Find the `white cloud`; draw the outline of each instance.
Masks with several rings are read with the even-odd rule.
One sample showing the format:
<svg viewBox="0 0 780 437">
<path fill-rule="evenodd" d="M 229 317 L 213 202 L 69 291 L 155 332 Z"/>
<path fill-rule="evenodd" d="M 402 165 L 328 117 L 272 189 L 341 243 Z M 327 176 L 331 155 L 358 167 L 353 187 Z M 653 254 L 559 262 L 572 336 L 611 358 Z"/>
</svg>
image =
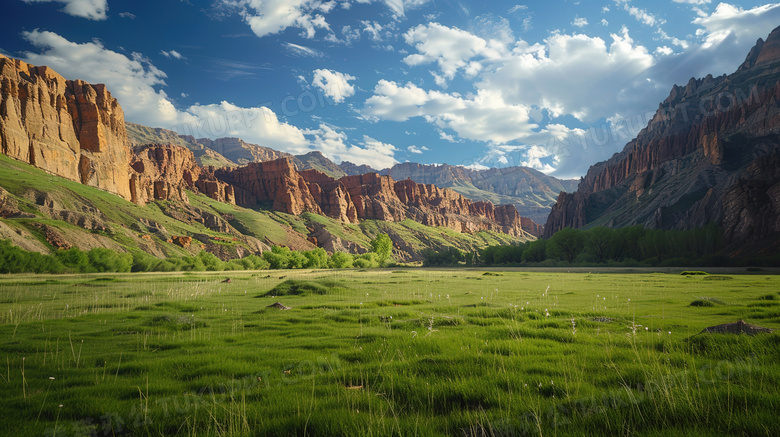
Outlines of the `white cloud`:
<svg viewBox="0 0 780 437">
<path fill-rule="evenodd" d="M 419 53 L 412 54 L 403 59 L 407 65 L 416 66 L 436 62 L 441 70 L 443 79 L 452 79 L 459 69 L 464 69 L 470 65 L 469 61 L 475 58 L 490 59 L 499 58 L 505 49 L 504 44 L 497 40 L 488 41 L 464 30 L 444 26 L 438 23 L 431 23 L 424 25 L 420 25 L 409 30 L 404 36 L 406 43 L 415 47 Z"/>
<path fill-rule="evenodd" d="M 326 20 L 326 16 L 334 10 L 338 3 L 333 0 L 217 0 L 217 5 L 230 13 L 235 13 L 241 16 L 250 27 L 256 36 L 261 37 L 280 33 L 290 28 L 301 29 L 301 36 L 309 39 L 314 38 L 319 29 L 328 32 L 327 39 L 331 40 L 335 38 L 329 24 Z M 401 19 L 409 9 L 417 8 L 425 4 L 430 0 L 353 0 L 357 3 L 383 3 L 389 8 L 396 19 Z M 341 9 L 350 9 L 350 2 L 342 2 Z"/>
<path fill-rule="evenodd" d="M 384 143 L 368 136 L 364 136 L 360 145 L 350 145 L 346 134 L 322 122 L 318 129 L 306 131 L 307 135 L 313 136 L 312 144 L 315 149 L 320 151 L 327 157 L 337 163 L 348 161 L 360 165 L 368 165 L 373 168 L 380 169 L 391 167 L 398 162 L 392 157 L 397 150 L 392 144 Z"/>
<path fill-rule="evenodd" d="M 428 148 L 424 146 L 420 147 L 413 145 L 410 146 L 406 148 L 409 153 L 416 154 L 423 154 L 424 152 L 429 150 Z"/>
<path fill-rule="evenodd" d="M 482 81 L 476 85 L 480 88 L 500 93 L 511 103 L 536 106 L 548 110 L 553 117 L 568 114 L 584 121 L 592 121 L 613 113 L 632 110 L 647 97 L 644 88 L 653 87 L 645 72 L 654 64 L 654 59 L 643 46 L 634 43 L 625 28 L 620 34 L 611 34 L 612 42 L 609 46 L 600 38 L 578 34 L 572 35 L 556 34 L 551 36 L 541 44 L 530 45 L 522 41 L 518 42 L 511 55 L 494 64 L 481 75 Z M 576 73 L 577 80 L 571 80 Z"/>
<path fill-rule="evenodd" d="M 191 120 L 176 126 L 176 130 L 183 134 L 191 134 L 196 137 L 206 136 L 211 138 L 228 137 L 239 137 L 248 142 L 257 144 L 292 153 L 305 153 L 309 151 L 308 147 L 309 143 L 305 137 L 303 131 L 287 123 L 280 121 L 272 110 L 266 107 L 256 107 L 244 108 L 225 101 L 218 104 L 200 105 L 196 104 L 187 108 L 186 113 L 182 115 L 182 119 Z"/>
<path fill-rule="evenodd" d="M 122 12 L 118 14 L 118 15 L 123 18 L 134 19 L 136 18 L 136 15 L 132 13 L 128 12 Z"/>
<path fill-rule="evenodd" d="M 577 27 L 581 28 L 585 27 L 589 24 L 587 19 L 583 17 L 576 17 L 571 24 Z"/>
<path fill-rule="evenodd" d="M 105 20 L 107 17 L 106 13 L 108 9 L 107 0 L 22 0 L 27 3 L 39 3 L 56 1 L 65 5 L 62 11 L 73 16 L 85 18 L 92 20 Z"/>
<path fill-rule="evenodd" d="M 527 5 L 519 4 L 510 8 L 508 11 L 509 14 L 519 11 L 523 11 L 528 9 L 528 7 Z"/>
<path fill-rule="evenodd" d="M 383 26 L 375 21 L 369 21 L 365 20 L 360 22 L 363 26 L 362 32 L 370 35 L 370 38 L 374 41 L 382 41 L 382 36 Z"/>
<path fill-rule="evenodd" d="M 780 4 L 768 4 L 747 10 L 725 3 L 720 3 L 711 15 L 697 18 L 693 23 L 703 28 L 700 33 L 706 35 L 703 47 L 707 48 L 716 46 L 732 38 L 738 41 L 748 39 L 752 44 L 759 37 L 764 37 L 768 34 L 767 29 L 772 30 L 780 20 Z"/>
<path fill-rule="evenodd" d="M 601 23 L 604 26 L 608 26 L 609 24 L 608 20 L 604 19 L 603 20 L 602 18 Z"/>
<path fill-rule="evenodd" d="M 172 125 L 179 121 L 179 114 L 164 91 L 154 89 L 165 85 L 166 74 L 152 65 L 150 61 L 139 53 L 133 53 L 129 56 L 106 49 L 99 41 L 80 44 L 71 42 L 53 32 L 35 30 L 31 32 L 23 32 L 22 36 L 35 47 L 39 49 L 40 53 L 26 52 L 24 57 L 26 62 L 36 65 L 47 65 L 69 79 L 81 79 L 91 83 L 104 83 L 123 107 L 126 117 L 141 124 Z"/>
<path fill-rule="evenodd" d="M 692 22 L 700 28 L 695 32 L 700 42 L 691 42 L 682 53 L 667 58 L 656 67 L 656 77 L 661 77 L 664 82 L 671 84 L 685 84 L 690 77 L 701 77 L 711 74 L 715 76 L 732 73 L 744 60 L 749 51 L 758 38 L 765 38 L 780 22 L 780 3 L 768 4 L 749 9 L 745 9 L 726 3 L 720 3 L 713 12 L 697 18 Z"/>
<path fill-rule="evenodd" d="M 477 171 L 487 170 L 491 168 L 485 165 L 478 163 L 472 163 L 474 164 L 466 165 L 459 165 L 459 167 L 461 167 L 472 170 Z"/>
<path fill-rule="evenodd" d="M 161 50 L 161 54 L 165 56 L 167 58 L 171 58 L 179 60 L 184 59 L 184 57 L 178 52 L 174 50 L 169 51 Z"/>
<path fill-rule="evenodd" d="M 316 0 L 221 0 L 221 4 L 229 10 L 238 13 L 250 27 L 256 36 L 261 37 L 278 33 L 290 28 L 300 28 L 302 36 L 313 39 L 317 29 L 330 29 L 322 14 L 330 12 L 335 3 Z"/>
<path fill-rule="evenodd" d="M 702 5 L 711 3 L 711 0 L 673 0 L 674 3 L 690 4 L 695 5 Z"/>
<path fill-rule="evenodd" d="M 657 18 L 656 16 L 644 9 L 641 9 L 630 5 L 631 0 L 615 0 L 615 4 L 623 7 L 623 9 L 640 22 L 648 26 L 654 27 L 655 26 L 664 24 L 665 20 Z"/>
<path fill-rule="evenodd" d="M 335 103 L 342 103 L 346 98 L 355 95 L 355 87 L 349 81 L 357 79 L 353 76 L 332 70 L 324 69 L 318 69 L 313 71 L 313 77 L 312 84 L 322 90 L 326 96 L 331 97 Z"/>
<path fill-rule="evenodd" d="M 384 120 L 405 121 L 417 117 L 422 118 L 442 131 L 442 138 L 452 138 L 443 132 L 447 130 L 454 131 L 460 138 L 499 145 L 517 142 L 534 141 L 548 141 L 553 132 L 540 128 L 531 118 L 532 109 L 527 106 L 507 103 L 499 92 L 480 90 L 477 94 L 467 98 L 438 91 L 426 91 L 411 83 L 401 86 L 394 82 L 384 80 L 380 80 L 374 90 L 374 95 L 365 101 L 363 112 L 366 116 Z M 559 136 L 566 132 L 554 133 Z"/>
</svg>

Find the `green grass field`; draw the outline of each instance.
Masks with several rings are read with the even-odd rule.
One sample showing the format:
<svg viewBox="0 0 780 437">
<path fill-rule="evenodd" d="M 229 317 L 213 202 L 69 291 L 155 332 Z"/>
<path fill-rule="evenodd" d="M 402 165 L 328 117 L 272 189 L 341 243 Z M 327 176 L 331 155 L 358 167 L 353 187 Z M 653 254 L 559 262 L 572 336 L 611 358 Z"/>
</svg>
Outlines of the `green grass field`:
<svg viewBox="0 0 780 437">
<path fill-rule="evenodd" d="M 3 421 L 2 435 L 276 436 L 299 435 L 407 436 L 634 435 L 780 435 L 780 337 L 778 333 L 755 335 L 699 334 L 704 327 L 740 320 L 774 329 L 780 328 L 780 277 L 766 272 L 722 272 L 705 275 L 597 270 L 569 273 L 562 271 L 405 269 L 362 271 L 268 271 L 256 272 L 48 276 L 18 275 L 0 277 L 0 409 Z M 291 309 L 267 308 L 277 301 Z"/>
</svg>

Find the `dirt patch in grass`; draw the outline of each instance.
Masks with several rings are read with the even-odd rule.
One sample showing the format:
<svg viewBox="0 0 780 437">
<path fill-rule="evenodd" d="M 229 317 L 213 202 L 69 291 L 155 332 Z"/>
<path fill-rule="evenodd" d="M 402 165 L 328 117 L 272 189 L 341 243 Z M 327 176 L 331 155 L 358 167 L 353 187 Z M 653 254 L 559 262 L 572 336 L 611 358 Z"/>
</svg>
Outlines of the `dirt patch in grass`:
<svg viewBox="0 0 780 437">
<path fill-rule="evenodd" d="M 337 289 L 341 289 L 345 290 L 349 288 L 342 282 L 331 280 L 317 280 L 309 281 L 289 279 L 279 284 L 267 292 L 257 297 L 283 296 L 294 295 L 305 296 L 315 294 L 324 295 Z"/>
</svg>

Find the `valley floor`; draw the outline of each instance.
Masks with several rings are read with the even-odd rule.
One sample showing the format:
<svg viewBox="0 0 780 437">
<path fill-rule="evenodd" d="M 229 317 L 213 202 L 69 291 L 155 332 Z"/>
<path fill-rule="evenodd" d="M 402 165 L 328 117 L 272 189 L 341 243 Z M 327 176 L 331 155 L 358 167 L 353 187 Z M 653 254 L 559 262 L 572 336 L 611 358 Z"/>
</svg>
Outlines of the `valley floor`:
<svg viewBox="0 0 780 437">
<path fill-rule="evenodd" d="M 0 277 L 0 364 L 0 403 L 5 431 L 17 435 L 136 435 L 143 436 L 366 435 L 483 436 L 556 435 L 779 435 L 780 425 L 775 416 L 780 406 L 780 336 L 777 332 L 752 336 L 700 333 L 707 327 L 739 320 L 777 330 L 780 326 L 780 279 L 779 270 L 707 269 L 707 275 L 680 275 L 681 269 L 636 269 L 563 268 L 559 269 L 457 269 L 315 270 L 161 274 L 13 275 Z"/>
</svg>

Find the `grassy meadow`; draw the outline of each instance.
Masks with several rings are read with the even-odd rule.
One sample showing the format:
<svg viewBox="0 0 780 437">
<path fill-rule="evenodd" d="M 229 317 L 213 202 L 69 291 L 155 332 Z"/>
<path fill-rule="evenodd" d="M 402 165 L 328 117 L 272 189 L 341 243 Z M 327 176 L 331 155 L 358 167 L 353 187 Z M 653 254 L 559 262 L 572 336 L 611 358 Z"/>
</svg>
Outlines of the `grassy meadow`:
<svg viewBox="0 0 780 437">
<path fill-rule="evenodd" d="M 775 329 L 780 328 L 780 277 L 766 271 L 748 272 L 744 269 L 685 277 L 678 271 L 563 270 L 389 269 L 385 270 L 275 271 L 200 273 L 62 275 L 9 275 L 0 277 L 0 411 L 3 417 L 1 435 L 50 436 L 227 436 L 348 435 L 359 436 L 684 435 L 780 435 L 780 334 L 752 335 L 699 334 L 705 327 L 740 320 Z M 277 301 L 291 309 L 268 308 Z"/>
</svg>

